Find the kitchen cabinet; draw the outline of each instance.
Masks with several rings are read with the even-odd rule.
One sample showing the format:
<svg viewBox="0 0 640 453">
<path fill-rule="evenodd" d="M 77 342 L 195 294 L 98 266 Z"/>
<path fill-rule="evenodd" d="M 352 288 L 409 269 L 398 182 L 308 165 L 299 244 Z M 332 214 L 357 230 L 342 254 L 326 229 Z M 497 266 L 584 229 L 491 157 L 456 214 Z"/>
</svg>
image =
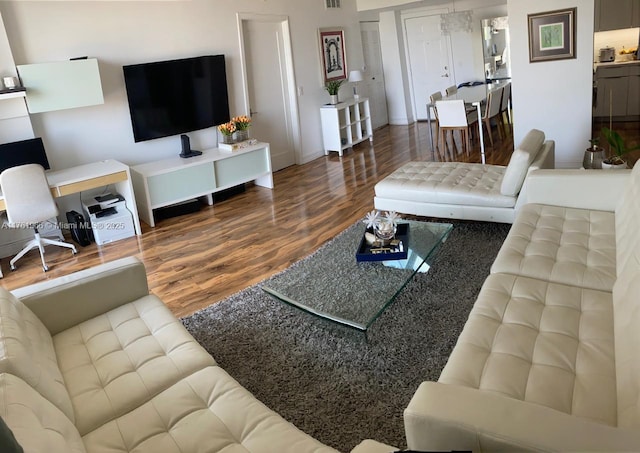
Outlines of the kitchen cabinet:
<svg viewBox="0 0 640 453">
<path fill-rule="evenodd" d="M 638 101 L 640 98 L 640 65 L 634 65 L 629 68 L 630 73 L 628 81 L 627 115 L 640 116 L 640 102 Z"/>
<path fill-rule="evenodd" d="M 624 117 L 640 115 L 640 107 L 637 100 L 640 98 L 640 63 L 627 64 L 622 64 L 602 65 L 597 67 L 595 76 L 597 89 L 594 113 L 594 117 L 609 117 L 610 113 L 612 117 Z"/>
<path fill-rule="evenodd" d="M 594 28 L 595 32 L 635 27 L 640 27 L 640 1 L 636 0 L 595 0 L 595 19 Z"/>
</svg>

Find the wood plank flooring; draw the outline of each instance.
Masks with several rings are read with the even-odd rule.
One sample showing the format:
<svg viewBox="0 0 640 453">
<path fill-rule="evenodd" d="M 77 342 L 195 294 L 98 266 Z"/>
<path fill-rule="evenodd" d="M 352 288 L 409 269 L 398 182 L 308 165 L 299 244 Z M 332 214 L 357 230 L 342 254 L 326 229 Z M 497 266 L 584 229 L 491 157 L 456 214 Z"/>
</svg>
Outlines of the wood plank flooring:
<svg viewBox="0 0 640 453">
<path fill-rule="evenodd" d="M 151 290 L 165 302 L 176 316 L 186 316 L 285 269 L 364 216 L 373 206 L 374 184 L 409 160 L 452 160 L 480 162 L 479 145 L 475 142 L 470 156 L 463 154 L 454 148 L 446 153 L 432 152 L 429 145 L 427 123 L 420 122 L 409 126 L 388 126 L 375 131 L 373 147 L 367 141 L 346 152 L 341 159 L 335 152 L 303 165 L 293 166 L 274 174 L 274 190 L 248 184 L 245 192 L 202 208 L 201 212 L 159 221 L 154 229 L 143 224 L 143 235 L 103 246 L 78 247 L 79 253 L 73 257 L 67 250 L 48 246 L 46 256 L 50 271 L 42 272 L 37 251 L 31 251 L 17 263 L 18 269 L 13 272 L 9 270 L 9 258 L 2 259 L 1 266 L 5 276 L 0 282 L 4 288 L 11 289 L 53 278 L 130 255 L 138 256 L 145 264 Z M 507 165 L 513 148 L 511 135 L 500 141 L 494 128 L 495 149 L 487 148 L 487 163 Z"/>
</svg>

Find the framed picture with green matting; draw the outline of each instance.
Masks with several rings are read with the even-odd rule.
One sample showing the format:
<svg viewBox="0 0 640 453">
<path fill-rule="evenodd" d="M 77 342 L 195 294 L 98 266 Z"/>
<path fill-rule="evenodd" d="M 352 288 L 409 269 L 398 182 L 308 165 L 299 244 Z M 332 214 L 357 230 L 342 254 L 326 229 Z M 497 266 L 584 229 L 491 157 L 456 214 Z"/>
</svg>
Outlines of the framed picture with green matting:
<svg viewBox="0 0 640 453">
<path fill-rule="evenodd" d="M 575 28 L 576 14 L 576 7 L 572 8 L 528 15 L 529 49 L 530 62 L 535 62 L 575 58 L 575 40 L 576 32 Z"/>
</svg>

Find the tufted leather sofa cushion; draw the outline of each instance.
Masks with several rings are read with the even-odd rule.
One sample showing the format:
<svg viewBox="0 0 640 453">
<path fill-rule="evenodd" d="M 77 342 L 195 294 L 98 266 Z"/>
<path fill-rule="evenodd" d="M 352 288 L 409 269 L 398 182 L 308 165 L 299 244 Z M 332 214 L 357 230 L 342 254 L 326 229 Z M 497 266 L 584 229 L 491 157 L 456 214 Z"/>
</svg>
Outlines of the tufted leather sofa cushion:
<svg viewBox="0 0 640 453">
<path fill-rule="evenodd" d="M 638 326 L 640 322 L 640 306 L 638 299 L 640 292 L 640 255 L 636 255 L 627 261 L 627 265 L 621 276 L 617 280 L 613 290 L 614 318 L 616 349 L 616 368 L 618 411 L 618 422 L 621 427 L 632 428 L 636 430 L 640 427 L 640 363 L 638 359 L 638 352 L 640 348 L 640 330 Z"/>
<path fill-rule="evenodd" d="M 0 415 L 11 429 L 18 442 L 27 453 L 37 452 L 56 453 L 85 453 L 84 444 L 76 428 L 65 414 L 28 384 L 21 379 L 11 374 L 4 373 L 0 375 Z"/>
<path fill-rule="evenodd" d="M 16 375 L 25 381 L 63 412 L 68 419 L 75 420 L 71 402 L 63 377 L 59 369 L 51 335 L 39 319 L 18 299 L 13 294 L 0 287 L 0 371 Z"/>
<path fill-rule="evenodd" d="M 102 424 L 121 416 L 149 400 L 181 379 L 206 366 L 215 365 L 215 361 L 193 338 L 157 297 L 149 295 L 134 302 L 124 305 L 55 335 L 53 340 L 60 368 L 73 403 L 78 431 L 83 435 L 95 429 Z"/>
<path fill-rule="evenodd" d="M 615 225 L 617 245 L 617 254 L 618 272 L 621 273 L 629 260 L 640 255 L 640 234 L 638 234 L 640 223 L 640 164 L 636 163 L 631 172 L 630 182 L 621 194 L 621 199 L 616 208 L 616 221 Z M 612 194 L 609 196 L 614 196 L 617 194 Z"/>
<path fill-rule="evenodd" d="M 531 129 L 524 138 L 517 149 L 513 152 L 509 163 L 504 173 L 504 176 L 501 182 L 500 191 L 504 196 L 517 196 L 521 189 L 530 166 L 541 149 L 545 139 L 545 135 L 541 130 Z"/>
<path fill-rule="evenodd" d="M 207 367 L 189 376 L 160 393 L 147 403 L 85 435 L 83 439 L 89 453 L 108 451 L 112 453 L 136 451 L 174 453 L 202 451 L 215 452 L 248 452 L 257 453 L 277 452 L 282 453 L 317 452 L 338 453 L 302 432 L 262 404 L 220 367 Z"/>
<path fill-rule="evenodd" d="M 528 204 L 523 207 L 491 268 L 491 273 L 511 273 L 566 284 L 607 291 L 611 291 L 616 277 L 616 247 L 614 214 L 610 212 L 568 208 L 535 204 Z"/>
<path fill-rule="evenodd" d="M 620 426 L 632 428 L 636 430 L 640 427 L 640 362 L 637 355 L 640 350 L 640 236 L 639 232 L 640 218 L 640 164 L 636 164 L 632 170 L 631 181 L 624 193 L 621 201 L 616 210 L 616 230 L 618 265 L 618 278 L 613 288 L 615 337 L 616 341 L 616 369 L 618 396 L 618 414 Z"/>
<path fill-rule="evenodd" d="M 376 184 L 375 193 L 377 197 L 419 202 L 497 207 L 513 207 L 516 200 L 514 196 L 506 196 L 500 193 L 500 185 L 506 168 L 500 166 L 451 162 L 427 162 L 417 161 L 406 164 Z"/>
<path fill-rule="evenodd" d="M 533 403 L 616 427 L 617 415 L 612 300 L 611 293 L 586 289 L 507 274 L 492 274 L 486 280 L 460 337 L 441 375 L 439 382 L 474 388 Z"/>
</svg>

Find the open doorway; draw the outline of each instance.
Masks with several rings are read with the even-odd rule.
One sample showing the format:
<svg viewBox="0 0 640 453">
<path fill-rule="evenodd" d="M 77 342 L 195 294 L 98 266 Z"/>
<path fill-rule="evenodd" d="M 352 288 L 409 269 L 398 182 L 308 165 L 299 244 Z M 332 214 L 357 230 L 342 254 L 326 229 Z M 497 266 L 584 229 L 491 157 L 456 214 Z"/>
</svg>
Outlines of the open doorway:
<svg viewBox="0 0 640 453">
<path fill-rule="evenodd" d="M 300 152 L 300 131 L 295 90 L 295 83 L 288 18 L 286 16 L 266 15 L 238 14 L 238 26 L 240 35 L 245 111 L 252 119 L 251 133 L 253 138 L 270 143 L 272 170 L 276 171 L 297 163 Z"/>
</svg>

